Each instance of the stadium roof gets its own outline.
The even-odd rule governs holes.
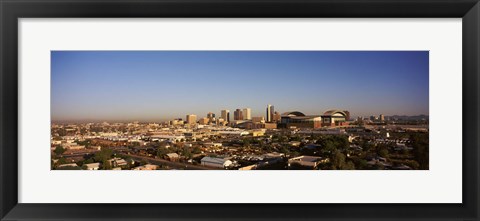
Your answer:
[[[348,115],[343,111],[337,110],[329,110],[325,112],[324,112],[323,116],[331,116],[338,113],[342,114],[344,116]]]
[[[298,117],[303,116],[307,116],[301,112],[297,111],[292,111],[290,112],[286,112],[281,115],[284,116],[296,116]]]

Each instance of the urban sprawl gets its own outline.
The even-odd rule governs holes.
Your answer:
[[[274,111],[274,106],[268,104],[265,116],[252,116],[250,108],[236,109],[231,120],[230,110],[221,110],[218,117],[211,112],[200,118],[192,114],[186,115],[185,119],[178,118],[165,122],[143,122],[51,123],[51,169],[56,170],[428,170],[429,151],[428,116],[387,116],[383,115],[351,118],[349,110],[329,110],[318,115],[306,115],[299,111],[281,113]]]

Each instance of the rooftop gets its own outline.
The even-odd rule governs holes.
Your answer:
[[[309,156],[298,156],[300,157],[291,158],[290,160],[302,161],[311,162],[316,162],[321,160],[322,158],[323,157]]]
[[[229,160],[221,158],[209,157],[205,157],[200,160],[203,162],[205,162],[219,164],[223,164],[227,161]]]

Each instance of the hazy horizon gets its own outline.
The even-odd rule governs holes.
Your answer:
[[[198,118],[205,117],[208,112],[214,112],[218,118],[222,109],[229,109],[232,120],[235,109],[252,108],[252,116],[265,116],[265,109],[268,104],[274,105],[277,112],[300,111],[309,115],[319,115],[330,109],[349,110],[352,116],[390,115],[429,115],[429,55],[428,51],[51,51],[51,113],[52,121],[130,121],[157,122],[180,118],[185,119],[186,114],[195,114]]]

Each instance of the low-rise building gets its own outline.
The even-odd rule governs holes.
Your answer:
[[[210,157],[205,157],[201,159],[201,165],[206,166],[221,168],[225,168],[230,166],[234,163],[233,162],[227,159],[222,158]]]
[[[294,147],[297,147],[301,145],[301,142],[299,141],[290,141],[289,144]]]
[[[101,146],[89,146],[88,149],[99,150],[97,151],[101,150]]]
[[[166,154],[166,159],[168,159],[170,161],[174,162],[179,161],[180,156],[176,153],[168,153],[170,154]]]
[[[239,170],[254,170],[258,167],[256,166],[258,165],[255,164],[251,165],[239,168]]]
[[[204,146],[209,148],[214,147],[219,148],[217,147],[222,147],[222,143],[217,143],[209,142],[207,143],[202,144],[204,145]]]
[[[111,165],[114,167],[119,167],[126,166],[128,165],[127,161],[123,160],[125,159],[119,158],[114,158],[109,160]]]
[[[160,167],[157,165],[149,164],[145,164],[147,165],[139,166],[132,169],[134,170],[156,170]]]
[[[323,157],[311,156],[298,156],[300,157],[295,157],[288,160],[288,167],[290,168],[296,164],[305,167],[309,167],[313,169],[314,169],[321,163],[326,162],[326,159],[322,158]]]
[[[249,132],[248,131],[238,130],[228,130],[224,131],[218,131],[218,134],[223,135],[231,135],[244,136],[249,134]]]
[[[85,149],[85,146],[79,145],[75,143],[66,143],[68,144],[64,144],[64,148],[68,150],[78,150]]]
[[[167,140],[174,143],[176,142],[185,141],[185,136],[181,135],[171,135],[160,134],[156,135],[152,135],[151,138],[151,139],[166,140]]]
[[[100,163],[92,163],[88,164],[84,164],[87,170],[98,170],[100,167]]]
[[[252,136],[255,137],[260,136],[264,136],[265,134],[265,130],[255,130],[251,131]]]
[[[79,166],[75,163],[67,163],[69,164],[64,164],[58,165],[58,168],[67,167],[77,167]]]

